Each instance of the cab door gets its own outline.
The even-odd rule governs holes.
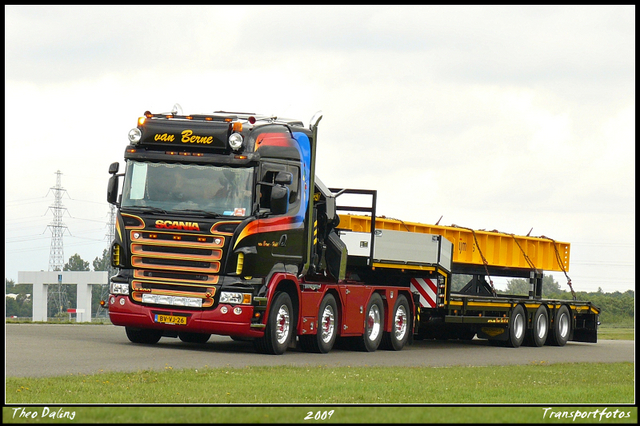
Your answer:
[[[262,245],[262,250],[270,252],[273,262],[299,266],[302,265],[304,257],[304,213],[300,216],[300,168],[295,165],[266,162],[262,164],[259,182],[264,182],[260,186],[260,211],[265,212],[270,211],[271,192],[277,175],[281,172],[291,173],[292,178],[291,183],[286,186],[289,192],[287,213],[281,214],[274,214],[268,213],[268,220],[260,220],[260,236],[258,246]]]

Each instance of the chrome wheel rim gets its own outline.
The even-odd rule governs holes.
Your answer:
[[[404,305],[400,305],[396,311],[394,322],[394,331],[395,339],[399,341],[403,339],[407,331],[407,320],[408,316],[406,311]]]
[[[537,332],[537,336],[541,339],[545,337],[547,333],[547,321],[546,321],[544,316],[540,315],[537,320],[536,328]]]
[[[368,336],[371,341],[375,341],[378,337],[381,331],[381,314],[378,305],[374,304],[371,307],[368,313],[367,324],[368,332]]]
[[[568,317],[564,312],[560,317],[558,321],[559,322],[558,327],[559,332],[560,336],[564,338],[568,335],[569,331],[569,321]]]
[[[334,333],[335,327],[335,315],[333,309],[329,304],[324,309],[322,314],[321,323],[321,338],[324,343],[328,343],[332,338]]]
[[[290,317],[288,309],[286,305],[282,305],[279,309],[276,318],[276,339],[279,344],[284,344],[288,337],[289,333],[290,321]]]
[[[514,335],[516,339],[520,339],[523,336],[524,332],[524,321],[523,317],[519,312],[514,319]]]

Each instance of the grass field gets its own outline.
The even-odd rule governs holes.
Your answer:
[[[633,327],[604,327],[602,326],[598,328],[598,340],[634,340],[635,336],[635,331]]]
[[[403,369],[378,367],[256,367],[237,369],[223,368],[191,369],[176,371],[167,365],[164,371],[140,371],[133,373],[109,373],[48,378],[6,378],[6,405],[3,409],[3,423],[59,422],[66,423],[415,423],[637,423],[637,408],[630,405],[635,403],[634,363],[540,364],[491,367],[408,367]],[[599,339],[634,339],[634,328],[600,327]],[[27,412],[33,417],[25,418]]]
[[[482,422],[542,422],[543,408],[553,407],[555,411],[576,411],[575,405],[561,410],[558,406],[570,404],[609,404],[611,413],[617,408],[629,413],[629,420],[637,418],[637,409],[620,405],[634,403],[634,363],[590,364],[563,364],[536,364],[515,366],[430,368],[424,367],[391,368],[387,367],[254,367],[238,369],[223,368],[152,371],[141,371],[134,373],[107,373],[92,375],[73,375],[51,378],[6,378],[6,403],[16,406],[41,411],[57,404],[186,404],[193,405],[182,418],[178,413],[184,408],[172,407],[170,411],[159,407],[75,407],[78,416],[82,413],[82,422],[109,421],[163,423],[180,417],[180,422],[219,422],[305,422],[304,417],[311,411],[311,422],[373,423],[404,422],[446,422],[465,423],[480,412]],[[441,411],[429,406],[411,407],[416,404],[464,404],[469,406]],[[4,421],[19,422],[26,419],[12,416],[12,407],[4,407],[3,414]],[[498,407],[485,408],[485,404],[537,404],[538,407]],[[272,407],[278,405],[301,404],[293,407]],[[373,405],[368,409],[357,408],[361,404]],[[250,405],[240,409],[229,404]],[[35,409],[29,404],[39,404]],[[67,405],[62,410],[71,410]]]
[[[489,403],[590,404],[634,403],[634,363],[604,363],[542,364],[481,367],[405,367],[259,367],[188,369],[176,371],[168,367],[163,371],[140,371],[133,373],[105,373],[93,375],[73,375],[49,378],[6,378],[6,402],[14,404],[45,404],[120,403],[227,404],[231,403],[254,404],[344,404],[414,403],[481,404]]]
[[[436,424],[440,423],[459,424],[497,423],[516,424],[532,423],[581,424],[587,423],[610,424],[637,424],[637,408],[630,406],[605,407],[587,406],[493,406],[488,407],[468,406],[351,406],[329,405],[308,407],[298,406],[257,406],[215,407],[194,406],[188,407],[123,407],[119,406],[65,407],[40,406],[36,407],[3,408],[3,423],[116,423],[165,424],[205,423],[284,424],[288,423],[305,424],[337,423],[342,424]],[[19,418],[23,408],[34,415],[34,419]],[[50,418],[52,412],[62,418]]]

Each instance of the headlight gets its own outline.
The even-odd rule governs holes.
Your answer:
[[[142,135],[140,130],[138,128],[134,128],[129,131],[128,136],[129,139],[131,143],[135,145],[136,144],[140,141]]]
[[[233,304],[251,304],[252,294],[250,293],[228,292],[222,292],[220,298],[220,303]]]
[[[237,151],[238,151],[242,148],[243,138],[241,134],[239,133],[232,133],[229,138],[229,144],[232,150]]]
[[[110,284],[110,292],[111,294],[115,294],[128,295],[129,293],[129,284],[127,283],[117,282],[111,281]]]

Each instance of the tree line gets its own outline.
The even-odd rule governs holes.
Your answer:
[[[601,287],[595,292],[575,291],[576,299],[593,303],[597,307],[601,309],[599,320],[604,325],[627,326],[632,328],[634,324],[635,296],[633,289],[622,292],[617,291],[610,293],[604,293]],[[573,296],[568,286],[564,288],[550,275],[543,275],[542,297],[547,299],[572,300]],[[517,278],[507,281],[507,286],[505,290],[496,289],[497,294],[516,295],[528,295],[530,286],[529,280]],[[452,289],[457,292],[472,279],[471,275],[454,274],[452,280]]]
[[[597,292],[575,292],[578,300],[589,301],[602,310],[600,317],[601,323],[606,325],[633,326],[634,322],[635,295],[633,289],[622,292],[604,293],[600,287]],[[6,279],[6,294],[13,294],[17,296],[6,296],[6,317],[32,317],[32,284],[17,284],[12,280]],[[48,317],[66,317],[67,308],[76,307],[77,293],[76,285],[62,285],[60,290],[65,292],[63,299],[63,306],[56,306],[56,303],[48,303]],[[543,275],[542,297],[551,299],[570,300],[574,297],[571,292],[562,288],[552,275]],[[529,281],[524,279],[512,279],[507,281],[507,290],[496,290],[501,294],[527,295],[529,291]],[[108,284],[99,291],[95,288],[92,293],[92,311],[93,315],[107,317],[106,310],[100,306],[100,300],[105,300],[108,295]],[[74,254],[64,266],[63,271],[90,271],[89,262],[82,259],[80,255]],[[109,271],[111,267],[109,254],[106,248],[101,257],[96,257],[92,263],[94,271]],[[456,275],[452,278],[452,290],[459,291],[472,277],[468,275]]]

